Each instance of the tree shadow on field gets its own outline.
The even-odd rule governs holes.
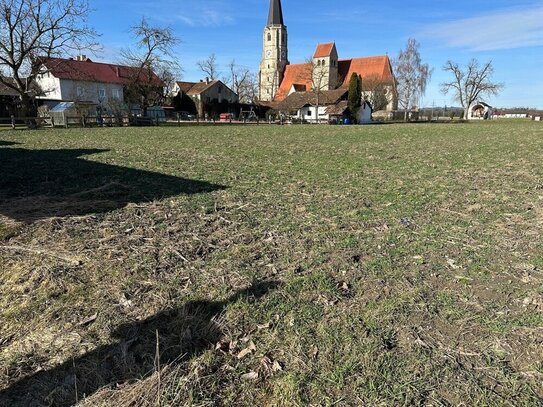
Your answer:
[[[16,142],[0,140],[0,147],[7,146],[11,146],[16,145],[21,143]]]
[[[124,383],[143,378],[155,369],[157,334],[160,351],[160,364],[164,365],[182,362],[200,354],[222,339],[223,335],[220,317],[228,305],[245,298],[250,301],[255,301],[280,285],[275,280],[256,283],[244,290],[239,291],[225,301],[196,301],[187,303],[181,308],[163,311],[145,320],[126,324],[119,327],[112,335],[117,339],[114,344],[103,346],[76,359],[68,361],[52,369],[36,373],[14,383],[8,388],[0,390],[0,406],[69,406],[107,386],[113,388]]]
[[[82,156],[110,151],[97,149],[56,150],[33,150],[18,148],[0,148],[0,213],[17,221],[29,222],[44,218],[107,212],[124,207],[129,203],[147,202],[181,194],[193,194],[210,192],[226,188],[206,182],[181,178],[148,171],[129,168],[86,160]]]

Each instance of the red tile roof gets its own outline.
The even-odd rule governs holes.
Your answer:
[[[318,44],[318,45],[314,54],[313,58],[321,58],[330,56],[335,46],[335,43],[325,43],[323,44]]]
[[[393,85],[394,81],[390,60],[388,56],[374,56],[376,57],[357,58],[346,60],[342,60],[338,61],[338,67],[339,79],[342,83],[341,87],[348,87],[351,76],[355,72],[362,77],[362,83],[364,83],[364,78],[374,77],[383,81],[384,83]]]
[[[104,83],[125,84],[138,73],[138,68],[106,63],[100,63],[94,62],[89,59],[85,60],[66,59],[56,58],[42,58],[41,61],[53,76],[60,79],[64,79],[80,81],[87,81]],[[152,73],[152,79],[157,86],[162,86],[164,82],[154,73]],[[144,79],[146,75],[144,72],[139,75]]]
[[[285,100],[294,84],[298,90],[302,88],[308,91],[312,89],[311,67],[310,63],[305,63],[301,64],[297,64],[287,65],[284,72],[283,79],[274,100],[278,101]]]

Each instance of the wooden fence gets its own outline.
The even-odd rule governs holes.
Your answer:
[[[48,128],[59,127],[66,128],[77,127],[81,128],[96,127],[114,127],[137,126],[157,126],[162,125],[173,126],[196,125],[245,125],[272,124],[275,122],[271,122],[256,120],[242,120],[238,121],[232,120],[224,121],[214,120],[201,120],[197,118],[193,120],[182,120],[178,118],[173,118],[169,119],[161,118],[141,117],[124,115],[122,116],[99,116],[67,115],[64,113],[52,113],[48,116],[38,117],[0,117],[0,127],[23,128]]]

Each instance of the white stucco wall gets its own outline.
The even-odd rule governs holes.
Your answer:
[[[92,102],[97,104],[101,104],[105,106],[112,101],[122,102],[124,99],[122,84],[103,83],[84,81],[76,81],[56,78],[49,73],[46,73],[36,78],[36,82],[44,92],[44,96],[40,96],[39,99],[59,101],[79,101]],[[100,90],[103,90],[105,94],[103,98],[100,95]]]
[[[365,103],[364,102],[359,110],[358,115],[357,121],[358,119],[358,123],[371,123],[372,121],[372,110],[369,106],[369,105]]]
[[[305,120],[309,122],[316,122],[316,112],[317,108],[314,106],[306,106],[297,111],[297,118],[300,119]],[[324,106],[319,106],[318,112],[320,121],[329,121],[329,116],[327,112],[327,108]]]

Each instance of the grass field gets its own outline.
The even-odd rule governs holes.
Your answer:
[[[543,406],[543,125],[537,122],[489,122],[485,123],[357,126],[279,126],[87,129],[0,132],[0,405],[167,406]]]

